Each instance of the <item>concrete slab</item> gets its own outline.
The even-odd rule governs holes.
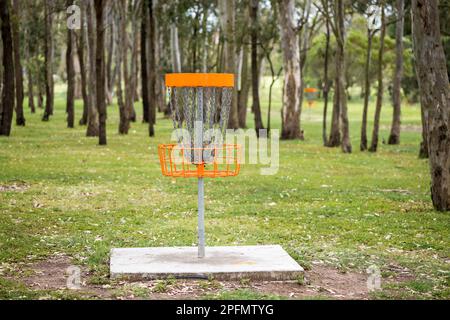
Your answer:
[[[110,263],[110,278],[143,279],[162,279],[171,276],[178,278],[207,278],[211,276],[219,280],[234,280],[244,278],[248,278],[256,280],[293,280],[303,273],[303,269],[280,245],[267,245],[263,246],[242,246],[220,247],[207,247],[205,258],[197,258],[197,247],[166,247],[144,248],[117,248],[111,250]]]

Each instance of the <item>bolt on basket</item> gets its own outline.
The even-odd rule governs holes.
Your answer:
[[[198,254],[200,258],[204,257],[205,251],[204,220],[204,177],[213,178],[236,176],[240,171],[241,146],[236,144],[224,144],[224,140],[233,97],[234,79],[234,74],[179,73],[175,74],[166,74],[165,79],[173,124],[175,131],[171,138],[176,138],[177,144],[162,144],[158,146],[158,151],[162,174],[166,176],[187,178],[192,177],[198,178]]]

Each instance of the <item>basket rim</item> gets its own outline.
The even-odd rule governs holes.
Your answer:
[[[166,87],[229,87],[231,88],[235,86],[235,75],[231,73],[170,73],[165,75],[165,83]]]

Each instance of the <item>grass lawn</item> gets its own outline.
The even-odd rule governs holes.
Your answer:
[[[342,273],[365,273],[368,266],[375,265],[382,271],[382,290],[369,294],[368,298],[450,298],[450,215],[433,211],[430,199],[428,163],[417,158],[420,139],[420,112],[418,106],[404,105],[402,119],[404,128],[399,147],[380,143],[378,153],[359,153],[359,135],[362,104],[360,100],[352,100],[349,104],[350,129],[354,153],[343,155],[339,149],[322,148],[321,135],[322,102],[310,110],[305,107],[302,118],[306,141],[281,141],[280,146],[280,167],[277,175],[263,176],[259,174],[260,165],[244,165],[239,176],[227,179],[206,179],[206,232],[208,245],[281,244],[305,269],[313,271],[318,265],[333,268]],[[85,138],[85,127],[65,128],[65,88],[58,88],[55,103],[55,114],[48,123],[40,121],[42,110],[33,115],[26,109],[26,127],[13,126],[11,138],[0,137],[0,298],[87,298],[82,292],[58,288],[33,286],[26,279],[39,278],[35,265],[54,257],[68,257],[71,264],[79,265],[88,276],[87,284],[111,289],[111,297],[122,297],[132,292],[134,297],[152,297],[163,292],[177,281],[159,282],[152,289],[115,282],[109,279],[108,268],[109,250],[114,247],[165,246],[196,245],[196,182],[191,179],[172,180],[161,175],[157,153],[157,144],[169,142],[172,123],[158,114],[155,138],[149,139],[147,125],[135,122],[127,136],[117,134],[118,113],[116,104],[108,108],[108,146],[99,147],[97,138]],[[217,287],[213,294],[205,290],[204,298],[289,298],[288,294],[260,293],[248,283],[241,283],[231,288],[226,284],[215,284],[213,280],[199,286]],[[380,139],[388,139],[392,108],[387,98],[382,113]],[[274,91],[272,122],[274,129],[280,126],[280,83]],[[262,105],[267,106],[267,82],[262,91]],[[80,118],[82,103],[76,102],[76,120]],[[138,120],[142,115],[141,105],[137,103]],[[248,113],[248,123],[253,123],[253,115]],[[374,99],[369,119],[373,119]],[[264,124],[267,116],[263,107]]]

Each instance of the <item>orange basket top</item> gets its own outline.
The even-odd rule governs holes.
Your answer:
[[[307,93],[313,93],[318,92],[318,89],[309,87],[310,88],[305,88],[304,92],[305,91]]]
[[[234,87],[234,74],[218,73],[173,73],[171,74],[166,74],[165,79],[166,87]]]

